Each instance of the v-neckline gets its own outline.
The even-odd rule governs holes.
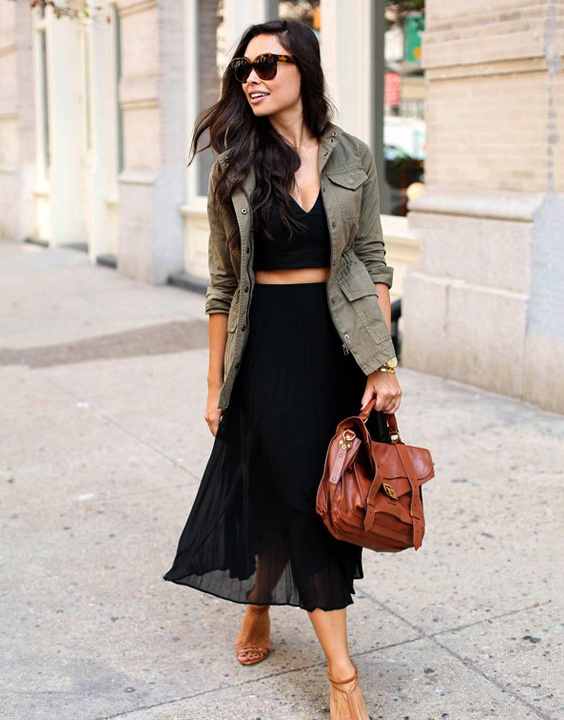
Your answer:
[[[319,200],[321,193],[321,187],[318,192],[318,194],[314,203],[311,207],[309,211],[306,211],[295,199],[291,194],[290,197],[291,199],[299,209],[306,215],[310,215],[313,210],[316,206]]]

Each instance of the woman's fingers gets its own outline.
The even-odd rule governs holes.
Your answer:
[[[387,413],[393,413],[397,411],[401,402],[402,392],[399,383],[395,374],[383,373],[377,371],[370,375],[366,385],[361,407],[364,407],[374,396],[375,400],[374,410]]]
[[[216,436],[218,430],[219,424],[222,414],[222,413],[217,411],[207,414],[205,417],[205,421],[208,426],[208,428],[214,437]]]

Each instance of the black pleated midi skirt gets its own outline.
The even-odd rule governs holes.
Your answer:
[[[333,538],[315,511],[316,494],[323,470],[327,448],[339,421],[358,412],[367,379],[350,352],[346,355],[329,313],[325,282],[301,284],[256,284],[251,302],[247,341],[228,407],[224,412],[199,489],[180,539],[173,565],[163,578],[234,602],[297,606],[310,611],[316,608],[327,610],[343,608],[352,603],[353,580],[363,577],[362,548]],[[383,413],[372,413],[368,426],[374,440],[390,442]]]

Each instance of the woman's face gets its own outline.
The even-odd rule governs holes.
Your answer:
[[[246,82],[241,85],[255,116],[271,116],[292,111],[302,112],[301,91],[301,80],[299,71],[296,65],[278,62],[277,67],[277,75],[271,80],[262,80],[253,68]],[[263,34],[255,37],[248,43],[244,55],[249,61],[254,61],[257,56],[266,53],[273,53],[285,55],[291,54],[279,41],[277,35]],[[258,93],[257,97],[252,97]]]

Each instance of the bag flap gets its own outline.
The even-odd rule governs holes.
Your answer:
[[[393,489],[398,497],[410,491],[411,488],[404,465],[398,451],[397,446],[393,444],[389,445],[385,443],[372,442],[372,453],[376,460],[378,476],[382,477],[383,483],[389,484]],[[429,449],[403,445],[404,450],[411,461],[417,481],[420,486],[435,476],[433,461]]]

